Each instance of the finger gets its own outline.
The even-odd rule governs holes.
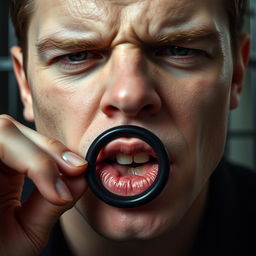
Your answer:
[[[79,175],[84,171],[87,164],[86,160],[80,156],[69,150],[65,145],[58,141],[52,138],[49,138],[40,134],[34,130],[29,128],[18,122],[10,116],[6,115],[1,115],[0,118],[11,121],[19,130],[22,134],[28,138],[40,148],[46,152],[56,160],[57,164],[63,172],[67,174],[72,176]]]
[[[44,238],[48,237],[50,231],[55,223],[62,214],[67,210],[71,208],[83,193],[85,188],[85,182],[82,176],[69,179],[69,187],[74,197],[74,201],[64,206],[58,206],[50,203],[42,196],[38,190],[33,191],[31,197],[21,206],[16,215],[18,218],[20,223],[30,239],[32,240],[36,247],[39,248],[43,247],[44,243]]]
[[[60,176],[60,172],[55,160],[48,154],[41,149],[19,131],[15,125],[10,121],[6,119],[0,119],[0,160],[7,166],[6,170],[0,170],[8,173],[9,168],[16,171],[21,174],[26,174],[35,183],[41,194],[51,202],[55,204],[65,204],[68,202],[73,200],[72,194],[67,186]]]

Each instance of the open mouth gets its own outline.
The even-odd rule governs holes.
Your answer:
[[[156,155],[151,147],[143,141],[136,138],[120,138],[111,142],[102,149],[97,160],[97,166],[96,168],[97,174],[104,187],[113,193],[122,196],[134,196],[142,193],[148,189],[154,182],[158,173],[158,164]]]

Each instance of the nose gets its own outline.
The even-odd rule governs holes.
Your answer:
[[[157,91],[154,76],[150,69],[150,65],[140,50],[127,47],[122,48],[113,53],[109,61],[108,74],[108,81],[106,85],[105,91],[101,101],[101,110],[108,116],[122,115],[126,117],[137,117],[140,115],[155,115],[161,108],[161,99]]]

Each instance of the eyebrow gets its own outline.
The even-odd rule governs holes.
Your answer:
[[[60,49],[66,51],[82,50],[87,49],[85,50],[97,49],[101,48],[102,49],[106,48],[106,42],[103,46],[103,40],[99,40],[84,38],[64,38],[53,35],[51,35],[42,39],[41,39],[36,43],[36,47],[39,54],[43,54],[48,51],[53,50]],[[220,35],[216,30],[207,28],[193,28],[189,30],[181,30],[163,34],[158,36],[153,40],[149,40],[155,44],[173,44],[178,42],[187,43],[195,41],[204,39],[211,40],[220,41]]]
[[[187,43],[195,41],[204,39],[211,40],[215,40],[220,41],[220,35],[217,30],[206,28],[193,28],[195,29],[177,31],[158,36],[157,40],[159,43],[166,44],[177,42],[182,42]]]
[[[92,43],[92,41],[84,38],[76,38],[78,39],[70,38],[53,37],[55,36],[51,37],[48,37],[38,41],[36,44],[36,47],[39,54],[42,54],[48,51],[52,50],[61,49],[67,51],[71,51],[75,49],[79,50],[80,49],[92,49],[99,46],[100,42],[96,42],[94,39]]]

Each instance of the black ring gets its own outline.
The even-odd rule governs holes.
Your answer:
[[[141,127],[130,125],[125,125],[112,128],[104,132],[95,139],[88,150],[86,157],[86,159],[88,162],[88,167],[86,172],[86,176],[88,185],[94,194],[100,199],[109,205],[114,206],[120,208],[129,208],[138,207],[143,205],[151,201],[160,194],[167,182],[169,174],[169,165],[170,165],[167,152],[166,151],[163,144],[159,138],[147,129]],[[148,143],[154,150],[157,156],[158,162],[158,173],[156,178],[153,184],[145,191],[137,195],[133,196],[123,196],[117,195],[111,192],[104,187],[99,179],[96,174],[96,161],[100,150],[112,140],[122,136],[129,137],[133,136],[141,139]]]

